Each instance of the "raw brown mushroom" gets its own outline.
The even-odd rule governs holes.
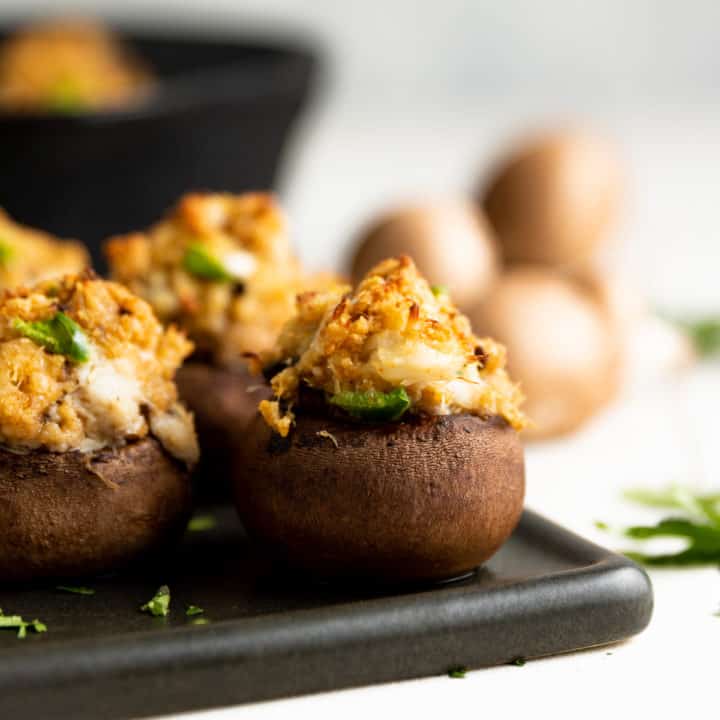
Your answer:
[[[500,165],[481,194],[481,203],[497,235],[504,259],[511,263],[539,263],[566,266],[581,266],[591,258],[615,221],[622,194],[622,175],[614,149],[603,139],[587,133],[567,131],[542,136],[521,146]]]

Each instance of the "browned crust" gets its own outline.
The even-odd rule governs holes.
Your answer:
[[[87,576],[118,568],[178,537],[184,528],[191,509],[191,490],[187,471],[167,454],[155,438],[147,438],[120,449],[88,455],[77,452],[51,453],[37,450],[23,455],[0,449],[0,583],[33,581],[53,577]]]
[[[274,434],[261,418],[256,417],[248,428],[235,472],[236,503],[245,527],[258,538],[279,550],[291,564],[323,577],[353,577],[391,583],[454,577],[481,565],[507,539],[520,518],[524,495],[524,464],[522,448],[517,434],[500,418],[485,419],[467,415],[418,419],[378,426],[363,426],[316,415],[297,418],[297,425],[285,441]]]

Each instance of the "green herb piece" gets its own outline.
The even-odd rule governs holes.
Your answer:
[[[702,356],[710,356],[720,352],[720,316],[709,316],[704,318],[694,319],[681,319],[670,317],[670,321],[675,323],[682,331],[686,333],[692,342],[698,354]]]
[[[212,515],[208,514],[199,514],[194,516],[193,516],[188,524],[188,530],[192,532],[201,532],[213,529],[217,524],[216,518]]]
[[[191,243],[186,250],[183,259],[183,266],[185,270],[196,277],[206,280],[218,282],[233,282],[235,279],[222,264],[221,261],[212,255],[205,246],[199,243]]]
[[[46,99],[46,105],[47,109],[54,112],[72,114],[87,110],[88,104],[83,92],[74,79],[70,77],[66,77],[59,80],[51,89]]]
[[[194,605],[189,605],[186,610],[186,616],[190,617],[200,615],[204,613],[204,609]]]
[[[79,586],[70,586],[60,585],[56,586],[56,590],[69,593],[74,594],[89,596],[95,595],[95,590],[91,588],[87,587]]]
[[[24,621],[22,617],[18,615],[5,615],[0,609],[0,629],[17,629],[17,638],[24,639],[27,635],[27,629],[30,628],[36,633],[42,633],[47,631],[47,626],[42,622],[37,619],[30,621]]]
[[[152,599],[148,602],[140,607],[141,611],[146,612],[156,617],[166,617],[169,613],[171,597],[169,587],[166,585],[162,585],[158,590]]]
[[[521,657],[517,657],[508,664],[519,667],[525,666],[526,662],[525,658]]]
[[[193,625],[203,625],[210,624],[210,620],[204,617],[197,617],[191,621],[192,626]]]
[[[32,322],[26,322],[19,319],[14,320],[13,327],[21,334],[52,353],[63,355],[78,363],[85,363],[90,358],[90,347],[88,339],[82,330],[75,322],[62,312],[58,312],[48,320]]]
[[[6,266],[15,254],[15,249],[5,240],[0,238],[0,266]]]
[[[398,420],[410,406],[410,400],[404,388],[397,388],[387,393],[371,391],[367,392],[360,392],[344,391],[331,396],[328,402],[340,408],[353,418],[368,422],[382,422]]]
[[[458,666],[448,670],[448,677],[455,679],[462,679],[466,677],[467,672],[467,668],[464,666]]]
[[[448,295],[449,291],[447,286],[440,284],[436,285],[431,285],[430,289],[434,296]]]
[[[604,522],[600,521],[596,521],[594,524],[596,528],[596,529],[600,530],[605,531],[609,529],[609,526]]]
[[[685,541],[685,547],[677,552],[665,554],[650,554],[634,551],[625,552],[627,556],[641,563],[654,566],[684,566],[720,563],[720,494],[698,494],[677,485],[661,491],[645,490],[632,490],[625,493],[625,497],[634,502],[648,507],[673,510],[683,514],[663,519],[654,525],[644,525],[632,526],[624,530],[624,536],[640,542],[656,538],[678,538]]]

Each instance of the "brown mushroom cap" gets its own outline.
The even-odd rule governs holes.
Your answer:
[[[115,569],[147,554],[178,538],[184,529],[191,509],[191,496],[188,472],[167,454],[155,438],[147,438],[119,449],[90,455],[77,452],[55,453],[37,451],[21,454],[0,449],[0,583],[33,581],[45,578],[87,576]]]
[[[482,203],[488,218],[497,234],[503,256],[509,263],[544,263],[560,265],[582,265],[592,256],[615,220],[622,194],[622,176],[614,149],[601,139],[581,132],[561,132],[540,138],[521,147],[501,164],[488,184]]]
[[[487,560],[509,536],[520,518],[524,494],[524,455],[517,433],[498,417],[487,419],[469,415],[410,417],[407,421],[369,426],[316,415],[300,415],[289,437],[281,440],[258,415],[248,427],[235,475],[236,502],[242,520],[250,533],[276,550],[293,565],[323,578],[340,577],[390,583],[447,579],[467,573]]]
[[[514,379],[520,382],[526,400],[523,408],[533,424],[525,431],[525,436],[536,439],[558,436],[575,430],[602,407],[616,394],[620,381],[620,334],[609,308],[599,300],[596,291],[555,271],[538,267],[518,266],[505,273],[495,287],[490,297],[469,315],[475,332],[492,335],[507,347],[509,372]]]
[[[228,499],[232,496],[227,476],[236,439],[255,415],[259,401],[270,396],[270,391],[261,378],[252,376],[246,371],[239,369],[227,369],[196,361],[192,361],[183,365],[178,371],[175,378],[181,400],[194,414],[195,424],[201,451],[200,462],[195,470],[196,490],[201,499]]]
[[[496,276],[498,264],[496,245],[492,231],[483,214],[472,202],[452,201],[407,208],[383,216],[363,234],[358,243],[351,270],[354,285],[359,283],[366,273],[379,262],[389,257],[404,255],[412,257],[421,272],[431,284],[447,286],[454,301],[461,308],[471,307],[484,296]]]

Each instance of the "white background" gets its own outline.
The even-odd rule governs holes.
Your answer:
[[[539,125],[589,123],[618,142],[626,165],[627,195],[622,221],[613,238],[613,263],[652,304],[675,309],[720,310],[720,89],[720,54],[717,47],[720,5],[712,1],[628,0],[536,2],[532,0],[413,2],[409,0],[351,2],[274,0],[106,3],[75,3],[75,7],[106,10],[121,18],[172,24],[203,23],[228,30],[297,29],[321,42],[331,66],[321,99],[300,130],[284,176],[283,193],[301,254],[309,265],[342,267],[351,237],[375,210],[400,200],[470,191],[513,136]],[[429,679],[194,715],[197,720],[298,716],[315,718],[462,715],[505,717],[631,717],[631,712],[659,718],[706,709],[709,716],[716,716],[717,649],[720,644],[720,573],[713,569],[653,572],[657,606],[651,627],[638,638],[616,647],[471,673],[465,680]],[[716,489],[720,483],[717,409],[720,405],[720,369],[708,366],[682,373],[650,375],[630,383],[616,404],[571,440],[528,448],[528,504],[585,535],[616,546],[616,540],[598,535],[592,524],[599,519],[618,524],[647,518],[644,512],[618,499],[622,488],[683,482]],[[0,13],[43,6],[43,2],[0,2]],[[647,339],[643,367],[661,352]]]

